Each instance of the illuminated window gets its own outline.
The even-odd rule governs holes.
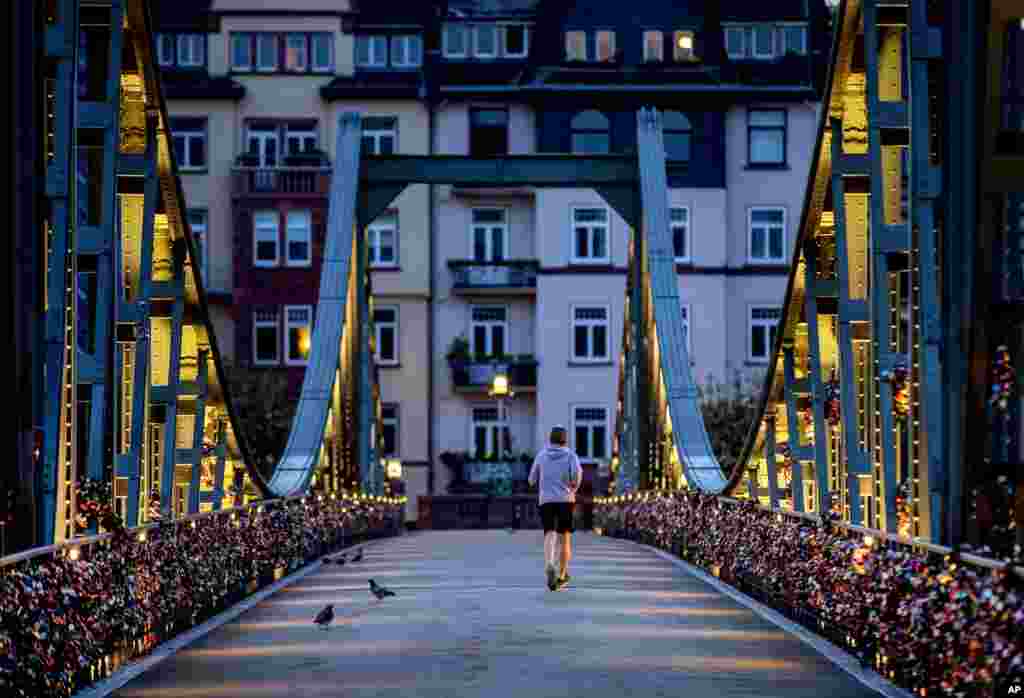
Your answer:
[[[312,326],[312,307],[308,305],[301,306],[285,306],[285,328],[288,351],[286,358],[286,364],[292,366],[307,366],[311,348]]]
[[[674,31],[673,40],[673,54],[675,62],[688,62],[696,59],[695,50],[695,39],[692,31],[681,31]]]
[[[565,36],[566,40],[566,61],[587,61],[587,52],[586,33],[582,31],[568,31]]]
[[[643,58],[644,62],[662,62],[664,59],[663,32],[659,31],[650,30],[643,32]]]
[[[596,35],[596,60],[599,62],[609,62],[615,60],[616,50],[616,39],[615,32],[611,31],[598,31]]]

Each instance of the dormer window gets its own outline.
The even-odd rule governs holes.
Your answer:
[[[807,40],[806,27],[802,25],[785,25],[781,27],[782,33],[782,54],[785,55],[790,53],[798,55],[806,55],[807,51],[806,40]]]
[[[504,46],[504,53],[505,57],[513,58],[524,57],[528,54],[528,43],[526,26],[521,24],[511,24],[503,26]]]
[[[206,35],[201,33],[180,33],[178,34],[157,34],[156,38],[158,63],[162,66],[167,67],[193,68],[202,67],[206,64]]]
[[[586,33],[582,31],[568,31],[565,36],[566,38],[566,61],[587,61],[587,52]]]
[[[387,47],[388,41],[386,36],[356,36],[356,65],[360,67],[385,67],[387,64]]]
[[[615,31],[598,31],[596,37],[596,60],[599,62],[609,62],[614,60],[616,51]]]
[[[395,36],[391,38],[391,63],[393,67],[404,68],[413,68],[422,65],[422,38],[417,35],[410,35],[408,36]]]
[[[475,26],[474,31],[474,56],[478,58],[494,58],[497,54],[497,26],[486,24],[480,24]]]
[[[696,60],[695,47],[695,39],[693,31],[680,30],[674,32],[673,43],[673,54],[675,62],[690,62]]]
[[[746,55],[746,43],[745,45],[746,30],[742,27],[729,27],[725,29],[725,44],[727,55],[733,59],[743,59]]]
[[[654,62],[662,62],[664,59],[663,32],[659,31],[650,30],[643,33],[643,59],[645,63]]]
[[[753,28],[753,33],[752,54],[755,59],[770,59],[774,57],[775,32],[773,25],[759,25]]]
[[[443,39],[443,52],[446,58],[460,58],[465,57],[467,52],[466,41],[466,25],[462,24],[446,24],[444,28]]]

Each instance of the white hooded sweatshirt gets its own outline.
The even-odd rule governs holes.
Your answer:
[[[535,485],[539,480],[539,504],[554,502],[575,502],[575,495],[582,482],[582,468],[576,454],[566,446],[549,445],[536,455],[529,476],[529,485]]]

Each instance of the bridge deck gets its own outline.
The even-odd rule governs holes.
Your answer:
[[[797,639],[648,550],[632,543],[576,533],[571,587],[555,594],[544,588],[540,531],[426,531],[368,545],[362,563],[341,567],[330,564],[271,597],[115,692],[119,698],[281,696],[416,696],[446,698],[473,696],[649,696],[847,698],[877,695]],[[330,631],[323,632],[310,623],[317,610],[334,601],[338,618]],[[379,604],[368,592],[369,576],[398,592]]]

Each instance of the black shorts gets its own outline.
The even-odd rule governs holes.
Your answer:
[[[570,533],[574,531],[574,502],[550,502],[540,505],[539,508],[544,532],[555,531],[562,533]]]

